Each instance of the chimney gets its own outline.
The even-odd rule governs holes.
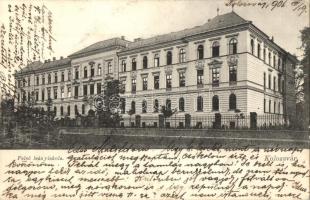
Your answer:
[[[48,59],[47,62],[50,62],[50,59]]]
[[[44,63],[47,63],[47,60],[44,60]]]
[[[63,59],[63,56],[60,56],[60,59]]]
[[[273,43],[274,41],[274,37],[272,35],[271,40]]]
[[[53,61],[57,60],[56,59],[56,57],[53,57]]]
[[[121,36],[121,39],[124,40],[125,40],[125,36]]]
[[[135,42],[142,40],[141,38],[135,38],[134,41]]]

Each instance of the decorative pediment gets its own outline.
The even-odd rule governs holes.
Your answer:
[[[136,78],[137,76],[136,72],[134,71],[132,71],[131,74],[131,78]]]
[[[72,82],[73,86],[74,85],[80,84],[79,83],[75,78]]]
[[[92,66],[96,63],[94,61],[90,61],[89,64],[91,66]]]
[[[222,67],[220,66],[224,63],[223,62],[215,59],[209,63],[208,64],[209,66],[213,68],[217,68]]]
[[[196,69],[200,70],[198,69],[203,69],[205,65],[205,60],[197,60],[195,63],[195,64]]]
[[[157,72],[152,72],[153,76],[159,76],[160,75],[160,71],[155,71]]]
[[[128,76],[122,76],[121,78],[120,76],[120,81],[125,81],[127,77]]]
[[[168,74],[172,74],[172,67],[171,66],[167,66],[165,69],[165,73]]]
[[[178,68],[177,70],[179,73],[184,72],[186,71],[187,67],[180,67],[182,68]]]
[[[228,56],[227,58],[227,62],[228,66],[237,65],[238,63],[238,56],[236,55],[232,55],[234,56]]]
[[[142,78],[148,77],[148,73],[142,73],[140,74]]]

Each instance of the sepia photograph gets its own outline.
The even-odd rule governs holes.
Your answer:
[[[272,199],[291,199],[306,200],[310,198],[309,153],[310,142],[309,107],[310,34],[309,17],[309,0],[193,0],[150,0],[78,0],[9,1],[3,0],[0,4],[0,175],[0,199],[129,199],[198,200],[245,199],[249,200]]]

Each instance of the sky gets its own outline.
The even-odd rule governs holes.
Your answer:
[[[125,36],[126,39],[131,41],[135,38],[146,38],[157,35],[176,31],[204,24],[207,20],[216,16],[218,7],[220,15],[231,11],[233,8],[225,6],[226,0],[130,0],[118,0],[114,1],[102,0],[80,0],[76,1],[64,0],[46,0],[44,1],[31,1],[35,4],[44,4],[53,14],[53,33],[56,40],[54,44],[54,56],[58,57],[62,56],[66,57],[71,54],[83,48],[96,42],[114,37]],[[293,11],[293,9],[288,2],[285,8],[277,8],[273,10],[250,7],[241,7],[235,6],[234,11],[246,20],[250,20],[259,28],[269,36],[273,36],[276,43],[291,53],[301,57],[303,51],[297,50],[300,46],[300,30],[309,25],[309,12],[298,17],[298,13]],[[0,23],[7,21],[7,5],[9,1],[0,0]],[[22,3],[21,0],[9,2],[12,3]],[[304,0],[308,5],[310,0]]]

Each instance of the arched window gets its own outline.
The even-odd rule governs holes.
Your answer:
[[[143,59],[143,69],[146,69],[148,66],[148,60],[147,56],[144,56]]]
[[[84,70],[84,78],[87,78],[88,74],[87,76],[87,67],[85,65]]]
[[[269,51],[268,56],[268,64],[271,65],[271,53]]]
[[[172,53],[173,52],[169,51],[167,53],[167,65],[171,65],[172,63]]]
[[[216,42],[213,42],[212,47],[212,57],[218,57],[219,56],[220,46],[218,41],[214,41]]]
[[[274,54],[273,59],[273,67],[276,67],[276,58]]]
[[[203,98],[200,96],[198,96],[197,99],[197,111],[203,111]]]
[[[134,114],[136,110],[135,101],[132,101],[131,104],[131,109]]]
[[[132,58],[132,69],[133,71],[136,70],[136,58]]]
[[[86,105],[82,104],[82,114],[85,114],[85,106]]]
[[[95,69],[93,65],[91,67],[91,77],[94,77],[95,73]]]
[[[54,115],[57,115],[57,108],[58,107],[54,106]]]
[[[64,112],[63,107],[62,105],[60,108],[60,115],[63,116]]]
[[[204,49],[203,45],[199,45],[197,49],[198,59],[203,59],[204,57]]]
[[[154,102],[154,112],[158,112],[159,108],[159,103],[157,99],[155,99]]]
[[[77,105],[76,104],[74,108],[75,112],[76,117],[78,114],[79,114]]]
[[[266,61],[266,48],[264,48],[263,53],[263,60]]]
[[[258,44],[257,47],[257,56],[260,60],[261,54],[260,56],[261,50],[260,44]]]
[[[122,71],[125,72],[126,72],[126,61],[124,60],[122,60]]]
[[[229,43],[229,54],[236,54],[237,52],[237,40],[234,38],[230,40]]]
[[[213,95],[212,102],[212,110],[214,111],[218,111],[219,109],[219,99],[217,95],[215,95],[214,97]]]
[[[179,51],[179,62],[181,63],[185,62],[186,53],[184,49],[182,47]]]
[[[254,41],[255,40],[251,39],[251,54],[254,55]]]
[[[63,83],[65,79],[65,75],[64,72],[61,72],[61,80]]]
[[[171,101],[172,100],[168,99],[166,101],[166,108],[167,110],[171,110]]]
[[[236,108],[236,95],[235,94],[231,94],[229,97],[229,109],[231,110],[235,110]]]
[[[182,96],[179,100],[179,110],[180,112],[184,112],[185,108],[185,102],[183,97]]]
[[[142,113],[146,113],[147,111],[147,102],[148,101],[144,100],[142,102]]]
[[[126,99],[125,98],[121,98],[121,113],[124,114],[125,112],[126,103]]]
[[[70,116],[70,106],[67,106],[67,115]]]

